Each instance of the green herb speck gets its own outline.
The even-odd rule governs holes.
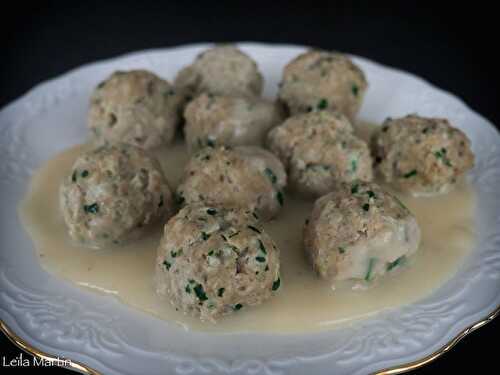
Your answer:
[[[171,263],[169,263],[169,262],[165,260],[163,263],[163,264],[168,271],[171,267]]]
[[[266,261],[266,258],[261,256],[258,256],[255,258],[258,262],[263,263]]]
[[[344,247],[338,247],[339,252],[340,254],[344,254],[346,251]]]
[[[84,178],[86,178],[89,174],[89,173],[87,170],[83,170],[81,173],[81,177]]]
[[[267,254],[266,248],[265,247],[262,241],[259,238],[258,243],[259,241],[259,247],[261,251],[265,254]]]
[[[282,206],[284,205],[284,200],[283,193],[280,191],[278,191],[276,196],[278,201],[281,207]]]
[[[351,88],[352,92],[354,96],[357,96],[359,92],[359,87],[357,85],[353,84]]]
[[[186,293],[191,293],[191,288],[189,284],[187,285],[186,285],[185,289]]]
[[[97,203],[94,203],[90,205],[85,205],[83,206],[84,210],[86,213],[90,213],[95,214],[99,212],[99,207]]]
[[[368,268],[367,272],[365,276],[365,281],[370,281],[370,280],[372,276],[373,268],[376,261],[376,258],[370,258],[368,266]]]
[[[72,182],[76,182],[77,178],[77,174],[75,170],[72,175]]]
[[[267,176],[268,176],[272,183],[273,184],[275,184],[277,182],[277,178],[273,171],[271,169],[267,168],[264,171]]]
[[[376,196],[374,192],[370,190],[366,192],[368,193],[367,194],[369,198],[376,198]]]
[[[225,289],[226,288],[219,288],[218,291],[218,297],[222,297],[224,293]]]
[[[208,213],[206,214],[212,215],[212,216],[216,214],[217,212],[217,210],[213,208],[208,208],[206,212]]]
[[[367,203],[362,206],[362,207],[364,211],[369,211],[370,205]]]
[[[238,303],[239,304],[234,305],[233,309],[236,311],[241,309],[243,306],[242,304]]]
[[[404,178],[409,178],[414,176],[417,175],[417,169],[416,171],[415,169],[403,175]]]
[[[320,100],[317,105],[317,109],[322,110],[326,109],[328,106],[328,101],[324,98]]]
[[[275,291],[278,289],[279,289],[280,285],[280,278],[279,278],[273,282],[272,286],[272,290]]]
[[[261,232],[260,230],[255,227],[251,225],[248,225],[248,228],[255,232],[260,234]]]
[[[200,284],[198,284],[193,288],[196,295],[200,301],[204,301],[208,299],[202,285]]]
[[[390,271],[397,266],[401,265],[405,261],[406,257],[404,255],[398,258],[393,262],[388,263],[387,266],[387,271]]]
[[[201,235],[202,238],[205,242],[210,236],[210,235],[203,231],[202,230]]]
[[[352,185],[351,189],[351,193],[354,194],[358,193],[359,187],[359,185],[357,184],[353,184],[355,185]]]

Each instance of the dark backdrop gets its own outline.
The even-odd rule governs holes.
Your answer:
[[[263,8],[252,2],[229,6],[217,1],[202,5],[186,0],[179,3],[160,3],[161,5],[147,6],[142,2],[121,3],[88,1],[78,5],[63,3],[32,4],[20,2],[2,10],[0,17],[1,44],[0,57],[0,108],[37,84],[86,63],[115,56],[132,51],[206,41],[259,41],[302,44],[354,53],[411,72],[460,97],[470,106],[496,124],[500,124],[498,73],[496,53],[499,33],[494,9],[470,2],[464,7],[458,1],[450,5],[403,2],[388,4],[372,1],[329,2],[329,6],[319,6],[304,2],[300,5],[293,5],[286,2],[268,1]],[[429,365],[414,374],[446,373],[452,370],[479,370],[480,366],[494,366],[494,340],[500,326],[497,320],[464,339],[450,352]],[[20,352],[0,333],[0,355],[11,359]],[[63,369],[53,373],[67,373]]]

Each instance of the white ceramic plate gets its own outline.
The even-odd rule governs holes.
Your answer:
[[[116,69],[146,68],[172,81],[179,69],[193,60],[196,55],[209,45],[195,45],[185,47],[137,53],[83,67],[38,86],[0,112],[0,244],[0,315],[3,329],[17,342],[36,354],[44,353],[69,358],[82,364],[81,371],[90,372],[94,369],[105,374],[200,374],[274,374],[335,373],[364,374],[390,368],[408,369],[440,353],[471,326],[494,315],[500,305],[500,137],[491,124],[455,97],[434,87],[413,75],[382,66],[362,58],[353,57],[366,73],[370,85],[360,116],[364,120],[380,122],[388,116],[399,116],[414,112],[424,115],[447,117],[470,137],[476,157],[476,166],[470,176],[478,196],[476,219],[478,241],[472,253],[456,276],[427,298],[411,305],[383,313],[345,328],[323,333],[286,335],[192,333],[126,307],[112,297],[92,294],[53,277],[42,270],[34,254],[32,243],[23,230],[16,213],[16,207],[27,187],[33,170],[61,150],[84,140],[86,135],[86,113],[89,95],[96,84]],[[303,51],[304,47],[243,43],[239,46],[256,59],[266,78],[265,95],[274,97],[284,64]]]

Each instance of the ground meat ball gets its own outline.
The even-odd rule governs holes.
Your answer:
[[[415,218],[407,208],[394,196],[385,191],[374,183],[353,182],[340,184],[334,191],[318,199],[304,228],[304,240],[305,250],[316,272],[323,278],[330,278],[334,280],[361,279],[369,282],[402,264],[417,251],[420,240],[420,230]]]
[[[194,97],[203,92],[221,95],[236,96],[247,96],[251,97],[261,95],[263,84],[263,78],[258,69],[256,62],[250,57],[234,46],[228,45],[220,45],[207,50],[197,56],[196,60],[191,65],[184,68],[178,73],[174,84],[187,95]]]
[[[183,98],[175,92],[171,84],[150,72],[142,70],[136,70],[127,72],[115,72],[106,80],[99,84],[92,95],[88,119],[88,125],[91,131],[91,139],[98,144],[108,143],[112,144],[127,143],[145,149],[150,149],[163,144],[168,144],[173,140],[176,128],[180,118],[179,113]]]
[[[261,99],[223,96],[215,96],[211,94],[202,94],[187,106],[184,115],[186,122],[184,130],[188,147],[191,152],[209,145],[227,145],[231,146],[242,145],[261,145],[269,129],[283,120],[284,116],[281,107],[270,101]]]
[[[328,111],[318,111],[293,116],[287,119],[283,124],[276,127],[268,134],[267,145],[279,157],[286,167],[289,173],[290,183],[295,190],[306,196],[318,197],[330,191],[336,182],[359,180],[370,181],[372,177],[372,162],[367,144],[352,133],[352,126],[347,118],[338,112]]]
[[[127,145],[104,146],[82,154],[75,162],[69,175],[63,182],[60,188],[60,206],[71,237],[76,242],[93,247],[99,247],[109,244],[122,244],[128,240],[140,237],[150,223],[169,216],[172,212],[173,201],[171,191],[156,160],[148,156],[141,149]]]
[[[338,53],[315,50],[311,50],[300,55],[287,64],[284,70],[279,92],[279,98],[286,103],[292,114],[319,109],[332,109],[340,111],[352,120],[359,110],[367,87],[367,82],[363,72],[346,56]]]
[[[227,209],[197,204],[186,206],[166,224],[163,237],[158,250],[156,273],[157,292],[161,295],[167,295],[174,306],[187,314],[199,317],[203,320],[214,321],[223,316],[247,307],[260,304],[269,298],[280,287],[279,258],[279,251],[270,237],[263,231],[251,212],[238,209]]]
[[[429,195],[449,192],[459,177],[474,166],[474,156],[470,147],[470,141],[462,131],[451,126],[448,120],[439,118],[427,118],[411,115],[397,119],[387,119],[372,138],[372,147],[375,158],[376,171],[388,182],[401,191],[406,191],[416,195]]]
[[[252,211],[261,219],[267,220],[276,216],[283,204],[283,195],[282,190],[286,184],[286,174],[280,161],[271,153],[261,148],[254,146],[239,146],[233,149],[222,146],[218,148],[206,147],[195,154],[189,162],[185,170],[183,181],[177,190],[177,198],[188,204],[199,202],[203,202],[207,204],[234,207],[243,207]]]

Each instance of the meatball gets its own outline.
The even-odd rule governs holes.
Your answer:
[[[180,71],[175,80],[175,86],[181,90],[187,95],[194,97],[203,92],[221,95],[236,96],[247,96],[251,97],[260,95],[263,87],[263,78],[258,69],[256,62],[250,57],[234,46],[230,45],[219,45],[205,51],[198,55],[194,62]]]
[[[234,207],[241,207],[253,211],[260,219],[267,220],[276,216],[283,204],[283,195],[282,190],[286,184],[286,174],[280,161],[271,153],[261,148],[254,146],[239,146],[233,149],[224,146],[217,148],[207,147],[194,154],[185,169],[184,178],[177,190],[177,196],[180,201],[189,204],[200,202],[210,205],[214,205]]]
[[[60,190],[60,207],[71,237],[75,242],[96,248],[110,244],[120,244],[139,237],[143,234],[148,225],[171,214],[173,205],[172,193],[156,160],[150,157],[141,149],[128,145],[118,145],[116,146],[103,146],[83,154],[76,160],[69,175],[62,183]]]
[[[299,55],[285,66],[279,92],[279,97],[288,107],[292,114],[319,109],[332,109],[340,111],[352,120],[359,110],[367,87],[367,82],[361,69],[357,66],[346,56],[339,53],[316,50],[312,50]]]
[[[135,70],[126,72],[117,71],[97,86],[91,98],[88,120],[88,125],[91,131],[91,139],[98,144],[110,143],[109,144],[125,143],[145,149],[150,149],[163,144],[168,144],[173,140],[176,128],[180,119],[179,112],[183,100],[182,96],[176,93],[172,85],[150,72],[142,70]]]
[[[164,232],[158,251],[156,270],[157,294],[168,296],[173,305],[187,314],[199,317],[203,320],[214,321],[223,316],[246,307],[260,304],[269,298],[280,287],[280,274],[279,251],[270,237],[263,231],[251,212],[239,209],[228,209],[197,204],[186,206],[165,225]]]
[[[304,228],[304,242],[305,250],[315,270],[320,277],[335,280],[359,279],[370,281],[392,270],[406,261],[408,257],[417,251],[420,240],[420,229],[414,216],[396,197],[385,191],[374,183],[354,182],[340,184],[334,191],[320,198],[315,202],[311,215]]]
[[[196,150],[208,145],[261,145],[269,129],[273,126],[281,122],[284,118],[281,107],[272,102],[262,99],[224,96],[215,96],[211,94],[203,94],[188,104],[184,113],[186,121],[184,128],[187,144],[190,151]]]
[[[414,195],[430,195],[450,192],[458,178],[474,166],[474,159],[469,140],[463,132],[451,126],[448,120],[439,118],[427,118],[414,115],[409,115],[403,118],[393,119],[387,119],[372,138],[372,148],[375,159],[375,167],[377,172],[389,183],[399,190],[412,193]]]
[[[359,180],[370,181],[372,177],[372,162],[367,144],[353,134],[353,127],[347,118],[339,112],[325,111],[318,111],[293,116],[289,118],[282,124],[272,129],[268,135],[267,143],[270,150],[278,156],[287,168],[291,186],[302,195],[316,197],[323,195],[330,191],[336,182]]]

